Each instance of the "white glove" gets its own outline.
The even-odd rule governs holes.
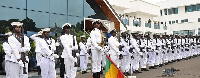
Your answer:
[[[102,47],[98,46],[96,48],[101,51],[102,51]]]
[[[76,46],[72,46],[72,49],[75,50],[78,48]]]
[[[56,43],[55,45],[58,46],[61,44],[57,42]]]
[[[119,50],[117,53],[117,55],[120,55],[121,54]]]
[[[76,53],[76,56],[79,57],[81,55],[78,53]]]
[[[18,63],[21,67],[24,67],[24,65],[21,59]]]
[[[58,58],[60,57],[56,54],[52,54],[54,58]]]
[[[73,59],[72,61],[77,63],[77,58],[76,57],[74,58]]]
[[[127,49],[130,49],[130,46],[127,46]]]
[[[86,55],[87,57],[91,57],[90,56],[87,52]]]
[[[26,51],[25,47],[22,47],[20,51],[21,52],[25,52]]]
[[[53,54],[52,57],[51,55],[49,59],[53,61],[55,61],[54,58]]]

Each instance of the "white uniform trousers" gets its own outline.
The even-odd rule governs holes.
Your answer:
[[[6,60],[5,61],[5,68],[6,74],[6,78],[10,78],[10,63],[11,65],[10,61]]]
[[[148,62],[149,67],[150,66],[154,66],[155,62],[155,58],[156,56],[155,52],[151,51],[147,53],[149,54]]]
[[[128,72],[130,68],[131,57],[128,53],[128,55],[123,55],[123,57],[121,67],[122,72]]]
[[[69,58],[65,58],[64,61],[66,74],[67,78],[75,78],[76,76],[77,67],[74,67],[74,62]]]
[[[107,59],[106,54],[103,54],[102,57],[102,67],[105,67],[106,63],[106,57]]]
[[[156,50],[154,51],[158,54],[155,56],[155,65],[159,65],[160,63],[160,50]]]
[[[42,57],[40,52],[36,52],[36,56],[37,66],[40,66],[41,57]]]
[[[137,70],[139,69],[139,65],[140,55],[138,53],[134,53],[133,55],[134,59],[131,59],[132,71]]]
[[[87,67],[88,59],[86,55],[80,55],[80,65],[81,71],[86,71]]]
[[[55,66],[55,62],[47,58],[43,57],[41,57],[40,67],[41,69],[41,74],[42,78],[56,78],[56,73]]]
[[[92,54],[92,72],[95,73],[102,71],[101,70],[101,64],[102,56],[102,52],[96,49],[93,49],[91,50]]]
[[[110,55],[111,60],[115,63],[115,64],[119,69],[119,58],[118,57],[120,56],[111,54]]]
[[[142,56],[143,56],[140,60],[140,64],[141,68],[146,68],[147,62],[147,53],[143,53]]]
[[[16,63],[10,62],[10,78],[28,78],[28,63],[26,63],[26,64],[25,67],[26,65],[26,70],[27,74],[23,74],[23,67],[19,66],[20,65]]]

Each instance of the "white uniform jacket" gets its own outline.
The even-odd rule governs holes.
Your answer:
[[[134,48],[133,51],[140,54],[141,55],[142,55],[139,51],[139,44],[138,46],[137,42],[135,38],[131,38],[130,42],[131,44],[131,46],[129,47]]]
[[[3,49],[5,53],[6,53],[5,58],[6,61],[10,61],[12,53],[12,50],[9,44],[7,43],[9,42],[4,42],[2,46],[3,46]]]
[[[108,40],[108,45],[110,48],[109,54],[115,55],[119,55],[120,51],[119,53],[119,48],[118,48],[120,44],[119,43],[116,37],[111,36]]]
[[[82,42],[79,43],[80,51],[80,55],[86,55],[87,53],[87,49],[86,44],[85,44]]]
[[[24,36],[24,47],[21,47],[21,43],[14,37],[17,35],[14,34],[8,38],[8,43],[12,45],[10,47],[12,48],[13,54],[12,53],[10,61],[17,63],[19,62],[16,60],[21,58],[21,52],[26,52],[30,51],[31,47],[30,48],[29,38],[26,36]],[[28,60],[28,57],[25,58]]]
[[[124,38],[120,38],[120,39],[122,46],[125,46],[121,49],[125,52],[122,53],[122,55],[126,55],[129,54],[129,50],[130,48],[129,43],[131,42],[127,41],[127,43]]]
[[[55,49],[56,51],[55,40],[51,38],[50,38],[47,40],[46,40],[43,38],[39,40],[39,46],[41,49],[41,55],[44,57],[51,59],[53,61],[54,61],[54,57],[53,56]]]
[[[101,31],[99,29],[95,28],[91,31],[90,35],[91,39],[91,49],[103,50],[102,49],[102,47],[97,44],[102,42]]]
[[[73,46],[73,35],[67,34],[63,35],[60,37],[61,42],[63,46],[64,47],[63,52],[61,57],[64,58],[69,58],[73,61],[75,61],[74,57],[72,55],[72,50],[77,50],[78,48],[77,41],[76,40],[76,36],[74,36],[75,46]]]

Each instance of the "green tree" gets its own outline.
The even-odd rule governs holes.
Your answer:
[[[33,31],[38,32],[38,29],[34,26],[36,25],[34,21],[31,19],[27,17],[26,19],[22,20],[22,21],[24,24],[24,29],[25,33],[27,31]]]

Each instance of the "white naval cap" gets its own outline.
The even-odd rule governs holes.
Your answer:
[[[8,32],[4,34],[7,35],[9,36],[12,35],[12,32]]]
[[[12,22],[11,25],[14,26],[22,26],[23,24],[24,23],[16,22]]]
[[[137,33],[137,31],[131,31],[131,33]]]
[[[96,19],[92,22],[92,26],[93,25],[96,23],[101,23],[101,21],[97,19]]]
[[[71,24],[70,23],[66,23],[62,25],[62,29],[64,29],[65,26],[67,26],[71,27]]]
[[[42,35],[43,33],[43,31],[40,31],[39,30],[38,35]]]
[[[80,36],[80,38],[85,38],[85,35],[81,35],[83,36]]]
[[[42,30],[42,32],[46,31],[50,31],[51,28],[45,28],[40,30]]]
[[[121,30],[121,34],[122,33],[126,32],[126,30]]]

